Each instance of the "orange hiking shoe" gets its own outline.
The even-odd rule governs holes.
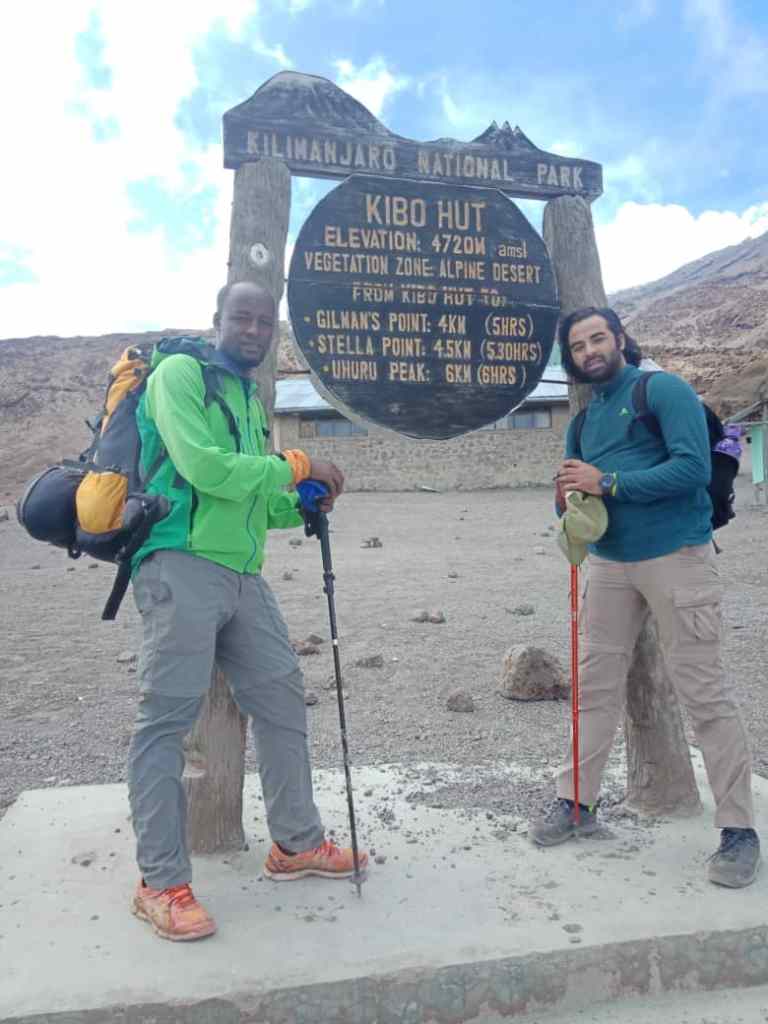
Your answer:
[[[263,874],[270,879],[279,881],[296,879],[312,875],[329,878],[349,878],[354,876],[354,860],[351,848],[340,848],[327,838],[321,845],[314,849],[294,854],[285,854],[274,842],[263,868]],[[359,865],[361,873],[365,870],[368,864],[368,854],[359,850]]]
[[[173,941],[192,941],[212,935],[216,930],[215,922],[195,898],[189,884],[183,884],[161,890],[152,889],[140,881],[135,892],[131,910],[137,917],[150,923],[155,931],[160,937]]]

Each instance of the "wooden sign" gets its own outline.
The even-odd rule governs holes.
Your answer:
[[[392,133],[360,103],[329,80],[320,77],[284,71],[265,82],[251,98],[226,112],[223,117],[224,166],[231,169],[266,156],[283,159],[293,174],[321,178],[342,179],[356,173],[497,188],[512,196],[546,199],[561,195],[580,195],[591,201],[602,193],[602,167],[595,162],[564,157],[538,149],[518,127],[512,129],[506,120],[501,128],[494,122],[479,137],[467,143],[448,138],[421,143]]]
[[[497,190],[460,187],[360,175],[351,177],[319,202],[300,232],[292,257],[287,298],[295,337],[310,366],[330,395],[363,417],[411,437],[446,439],[494,422],[519,405],[537,385],[550,354],[559,311],[555,281],[545,244],[512,201]]]

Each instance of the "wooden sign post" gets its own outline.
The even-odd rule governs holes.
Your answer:
[[[186,743],[185,783],[189,805],[187,832],[190,851],[197,853],[209,853],[242,848],[245,842],[242,818],[246,724],[218,667],[195,728]],[[235,175],[227,282],[250,281],[265,286],[273,296],[277,308],[283,293],[285,250],[290,210],[291,178],[282,161],[267,159],[242,165]],[[276,350],[275,342],[254,377],[267,418],[271,422],[274,407]]]

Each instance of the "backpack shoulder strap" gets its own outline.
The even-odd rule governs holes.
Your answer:
[[[702,403],[705,415],[710,443],[710,447],[714,449],[716,445],[723,441],[726,437],[724,424],[720,418],[708,404]]]
[[[219,407],[226,421],[229,430],[235,442],[236,452],[240,453],[242,449],[241,435],[234,416],[221,394],[219,387],[219,374],[215,366],[201,361],[200,365],[205,389],[204,396],[204,403],[206,407],[215,402]]]
[[[658,437],[663,435],[657,418],[649,408],[647,394],[649,381],[658,371],[643,371],[633,386],[632,399],[635,411],[635,416],[632,423],[639,422],[643,424],[649,432]]]
[[[581,441],[581,437],[586,417],[586,407],[578,412],[574,418],[573,423],[574,441],[580,458],[582,454]]]

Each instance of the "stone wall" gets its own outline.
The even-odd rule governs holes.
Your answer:
[[[506,487],[551,486],[552,476],[563,455],[564,433],[569,419],[567,408],[553,407],[552,429],[510,429],[490,431],[476,431],[449,441],[419,441],[406,438],[381,428],[370,426],[368,436],[307,438],[299,436],[299,416],[281,415],[275,425],[275,445],[280,448],[300,448],[312,457],[328,459],[339,465],[345,473],[348,489],[356,491],[404,491],[426,486],[439,490],[468,490]]]

